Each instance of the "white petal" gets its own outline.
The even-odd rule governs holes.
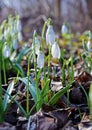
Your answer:
[[[52,46],[51,52],[53,57],[54,58],[55,58],[59,59],[60,57],[60,49],[57,43],[55,42]]]
[[[21,32],[18,32],[18,38],[19,42],[23,40],[23,37]]]
[[[40,46],[40,42],[38,38],[39,37],[35,37],[35,43],[32,43],[32,48],[33,50],[35,46],[35,53],[38,54],[39,52]]]
[[[6,58],[10,57],[10,53],[11,54],[9,46],[5,45],[3,51],[3,56]]]
[[[87,44],[87,46],[88,52],[91,48],[91,44],[90,39]]]
[[[5,28],[4,33],[3,35],[6,40],[8,33],[8,29],[6,29]]]
[[[13,47],[15,50],[18,49],[18,43],[17,39],[14,39],[13,43]]]
[[[37,57],[37,62],[38,68],[43,68],[44,66],[44,55],[40,50]]]
[[[17,23],[17,31],[20,32],[22,31],[22,25],[20,20],[18,20]]]
[[[10,60],[13,62],[15,60],[16,52],[15,50],[10,57]]]
[[[53,26],[49,25],[46,32],[46,40],[47,44],[53,45],[55,41],[55,33],[53,29]]]
[[[64,24],[63,24],[61,29],[61,33],[64,34],[68,33],[68,27]]]

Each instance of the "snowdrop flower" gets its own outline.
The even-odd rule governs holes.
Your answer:
[[[53,58],[55,58],[59,59],[60,57],[60,49],[57,43],[55,41],[54,44],[52,46],[51,51]]]
[[[17,39],[14,39],[13,44],[13,49],[16,49],[14,50],[18,49],[18,43]]]
[[[12,24],[11,29],[11,36],[14,36],[15,34],[14,26]]]
[[[9,14],[9,18],[8,21],[10,25],[13,25],[14,21],[13,17],[10,15]]]
[[[10,30],[6,29],[5,28],[4,33],[3,35],[6,40],[9,32],[9,31]]]
[[[88,52],[91,48],[89,47],[91,47],[91,43],[89,39],[87,44],[87,48]]]
[[[17,31],[20,32],[22,31],[22,25],[20,20],[17,20]]]
[[[23,39],[22,33],[20,32],[18,32],[18,39],[20,43]]]
[[[55,33],[53,29],[53,26],[52,25],[48,25],[48,27],[46,33],[46,40],[47,44],[53,45],[55,41]]]
[[[63,34],[67,34],[69,31],[67,25],[63,24],[61,30],[62,35]]]
[[[11,54],[10,49],[8,45],[5,45],[3,49],[3,56],[6,58],[10,57]]]
[[[43,52],[39,51],[39,52],[37,56],[37,62],[38,68],[43,68],[44,66],[44,56]]]
[[[10,60],[13,62],[15,60],[16,52],[15,50],[10,57]]]
[[[38,54],[39,52],[40,46],[40,42],[37,36],[35,36],[34,43],[32,43],[32,49],[36,48],[35,49],[35,53]]]

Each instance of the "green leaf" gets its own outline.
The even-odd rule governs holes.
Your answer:
[[[90,85],[89,94],[89,98],[88,103],[89,105],[88,106],[90,110],[90,114],[92,117],[92,84]],[[91,119],[92,119],[92,118],[91,117]]]
[[[1,40],[0,43],[0,118],[2,115],[4,110],[3,109],[3,103],[2,94],[3,96],[2,91],[2,76],[1,71],[2,67],[1,69],[2,65],[2,46],[3,44]],[[1,118],[0,120],[1,122]]]
[[[34,81],[31,77],[30,75],[29,80],[30,81],[32,85],[36,87],[36,85]]]
[[[4,112],[7,108],[7,105],[9,100],[9,96],[6,94],[5,94],[3,102]],[[6,92],[10,95],[11,95],[14,85],[14,81],[12,81],[9,85]]]
[[[0,97],[0,114],[2,115],[4,111],[3,106],[2,97]]]
[[[17,73],[18,71],[19,73],[23,78],[25,76],[24,71],[21,65],[16,62],[13,64],[13,67],[16,71],[17,69]]]
[[[7,97],[8,95],[12,102],[13,101],[14,101],[22,112],[23,112],[26,117],[27,117],[27,113],[26,112],[22,106],[20,104],[15,98],[16,97],[13,97],[7,93],[7,92],[4,88],[3,90],[7,95]],[[10,105],[9,103],[8,107]],[[5,112],[6,112],[6,111],[5,110]]]
[[[19,62],[20,62],[24,55],[26,55],[31,49],[32,48],[24,47],[23,48],[16,58],[16,61]]]
[[[48,97],[47,93],[49,92],[49,87],[50,79],[47,79],[45,83],[41,92],[41,98],[43,99],[44,97],[44,100],[42,101],[48,102]]]
[[[54,105],[57,101],[63,94],[67,92],[67,90],[72,86],[69,84],[68,83],[66,87],[62,89],[58,92],[55,94],[54,95],[50,100],[49,103],[50,105]]]
[[[18,77],[19,80],[23,82],[26,86],[26,88],[27,86],[33,98],[35,103],[37,103],[37,99],[36,90],[36,85],[32,86],[34,85],[29,82],[31,81],[27,79],[29,78],[22,78]],[[38,94],[40,94],[40,89],[38,89]]]

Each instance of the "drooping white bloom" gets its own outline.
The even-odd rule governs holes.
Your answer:
[[[64,24],[63,23],[61,30],[62,35],[63,34],[67,34],[69,32],[68,27]]]
[[[39,51],[39,52],[37,56],[37,62],[38,68],[43,68],[44,66],[44,56],[43,52]]]
[[[23,39],[22,33],[20,32],[18,32],[18,39],[20,43]]]
[[[52,25],[48,25],[48,27],[46,33],[46,43],[52,45],[54,44],[55,40],[55,33],[53,29],[53,26]]]
[[[18,49],[18,43],[17,39],[14,39],[13,44],[13,49],[16,49],[14,50]]]
[[[36,35],[34,43],[32,43],[32,47],[33,51],[35,47],[35,53],[38,54],[39,52],[40,46],[40,42],[37,36]]]
[[[4,37],[6,40],[9,32],[9,29],[5,29],[4,32],[3,37],[4,35]]]
[[[20,20],[17,20],[17,26],[16,24],[17,28],[17,31],[20,32],[22,31],[22,25]]]
[[[10,60],[13,62],[15,60],[16,52],[15,50],[10,57]]]
[[[60,57],[60,49],[57,43],[55,41],[54,44],[53,44],[51,49],[51,53],[53,57],[54,58],[55,58],[59,59]]]
[[[11,54],[10,49],[8,45],[5,45],[3,49],[3,56],[6,58],[10,57]]]
[[[91,48],[91,44],[90,40],[88,41],[86,47],[87,45],[87,47],[88,52]]]
[[[14,26],[12,24],[11,29],[11,36],[14,36],[15,34]]]

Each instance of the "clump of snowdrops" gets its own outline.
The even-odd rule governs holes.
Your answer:
[[[92,36],[91,31],[88,31],[88,34],[86,42],[85,40],[82,41],[83,45],[84,53],[83,51],[83,55],[82,53],[81,55],[83,62],[84,69],[89,73],[92,74],[92,55],[91,57],[92,49],[92,44],[91,46],[92,42],[91,44],[92,40]]]
[[[52,94],[52,92],[50,84],[50,72],[51,62],[51,58],[57,59],[59,60],[61,56],[61,51],[58,43],[56,38],[52,23],[51,19],[48,19],[44,24],[42,29],[42,33],[41,38],[40,40],[39,37],[36,31],[34,31],[33,38],[33,40],[30,52],[29,51],[27,56],[28,62],[28,64],[27,77],[22,77],[24,78],[18,77],[17,76],[17,80],[19,80],[23,82],[25,84],[26,88],[26,103],[26,110],[23,111],[25,115],[26,112],[26,117],[29,117],[30,114],[35,107],[37,112],[38,111],[39,111],[43,104],[54,105],[57,101],[63,94],[67,92],[67,91],[71,86],[72,82],[74,81],[73,74],[73,63],[71,58],[71,69],[72,73],[71,80],[67,81],[66,83],[66,87],[57,92]],[[34,101],[34,105],[30,110],[29,105],[29,101],[30,97],[29,94],[31,94],[32,98]],[[31,63],[35,64],[34,65],[34,79],[32,78],[31,73],[32,71],[30,67]],[[48,55],[45,55],[45,46],[48,50]],[[42,81],[43,81],[41,88],[39,86],[39,82]],[[71,76],[70,70],[69,73]],[[64,72],[63,70],[63,74],[64,76]],[[46,31],[46,35],[45,33]],[[63,80],[65,80],[64,78]],[[69,71],[69,68],[68,69]]]
[[[71,69],[72,70],[68,71],[70,76],[71,79],[70,80],[66,82],[66,86],[57,92],[52,94],[52,92],[50,84],[50,76],[51,58],[52,58],[60,60],[61,56],[61,51],[58,43],[56,37],[53,27],[51,19],[48,19],[44,24],[42,30],[41,38],[40,40],[36,31],[34,31],[33,38],[32,46],[29,48],[23,48],[18,55],[19,56],[15,56],[17,55],[18,44],[23,40],[22,33],[22,27],[21,22],[19,18],[19,16],[13,17],[9,16],[8,20],[3,22],[0,28],[1,38],[1,44],[0,51],[1,49],[0,73],[3,69],[4,79],[5,84],[6,82],[6,70],[11,67],[6,67],[6,63],[10,66],[16,68],[17,66],[17,70],[18,74],[14,81],[10,84],[8,92],[6,91],[4,89],[4,92],[6,92],[6,96],[13,101],[15,101],[20,109],[24,114],[27,119],[29,117],[34,108],[36,108],[36,111],[39,111],[43,104],[54,105],[57,101],[63,94],[67,92],[74,80],[73,69],[73,61],[71,57],[71,65],[69,69],[67,65],[68,70],[71,68]],[[26,110],[17,102],[15,98],[12,98],[11,93],[15,83],[17,82],[20,81],[24,83],[26,88]],[[24,75],[23,70],[20,64],[19,64],[21,60],[24,55],[26,55],[28,63],[27,71],[27,75]],[[34,80],[31,76],[31,67],[30,69],[31,63],[35,64],[34,65],[34,72],[35,78]],[[31,95],[33,100],[34,100],[34,104],[32,108],[30,109],[29,105],[30,97],[29,95]],[[65,70],[64,66],[62,71],[63,79],[62,79],[65,83],[65,73],[64,68]],[[48,51],[48,55],[46,57],[45,52],[45,47],[47,47]],[[43,83],[40,89],[39,87],[39,83],[41,79],[43,82]],[[2,85],[1,87],[1,96],[2,94]],[[66,28],[63,28],[63,34],[65,29]],[[19,74],[20,72],[20,77],[18,76]],[[46,30],[46,35],[45,33]],[[72,73],[72,77],[71,75]]]
[[[17,55],[19,43],[20,42],[23,40],[22,31],[22,25],[20,19],[18,15],[14,16],[12,16],[10,15],[7,20],[4,20],[0,26],[0,51],[1,53],[0,58],[1,66],[1,70],[3,73],[2,77],[4,78],[1,78],[5,80],[4,81],[5,85],[7,82],[7,76],[6,76],[7,74],[11,69],[17,73],[19,72],[22,76],[24,75],[23,72],[22,68],[18,62],[16,57],[19,55]]]

